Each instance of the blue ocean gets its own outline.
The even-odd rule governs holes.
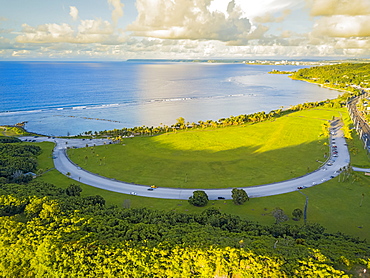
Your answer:
[[[157,126],[163,124],[169,125],[175,123],[177,118],[184,117],[186,121],[193,122],[218,119],[226,117],[263,111],[268,112],[272,110],[309,101],[317,101],[337,97],[338,92],[303,82],[292,80],[285,75],[272,75],[267,72],[273,69],[286,70],[296,70],[302,67],[292,66],[271,66],[236,64],[223,64],[175,62],[126,61],[124,62],[0,62],[0,125],[10,125],[26,121],[26,130],[42,134],[58,136],[75,135],[88,131],[96,131],[135,126]]]

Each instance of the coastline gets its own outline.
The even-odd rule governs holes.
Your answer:
[[[312,84],[318,85],[319,87],[326,88],[331,90],[335,90],[339,92],[349,93],[353,93],[353,92],[343,89],[333,87],[325,85],[325,84],[320,83],[309,80],[295,78],[290,75],[288,77],[292,79],[292,80],[301,81]]]
[[[310,101],[315,101],[337,97],[332,93],[303,85],[295,84],[284,76],[277,78],[272,78],[266,73],[275,66],[258,66],[239,64],[217,64],[213,67],[199,63],[189,64],[184,67],[182,63],[173,63],[164,65],[158,68],[158,64],[137,64],[136,63],[105,64],[113,73],[131,70],[141,73],[140,77],[133,74],[124,74],[123,80],[105,76],[105,80],[100,80],[100,85],[95,88],[91,88],[84,83],[96,82],[87,77],[86,82],[72,79],[73,90],[63,82],[56,84],[56,90],[51,92],[42,86],[47,80],[52,81],[52,77],[47,78],[39,84],[42,89],[29,87],[30,102],[36,110],[29,111],[21,105],[14,105],[24,101],[23,93],[18,94],[17,87],[13,88],[15,92],[5,95],[13,104],[4,105],[4,110],[25,110],[18,112],[2,113],[0,125],[9,125],[22,121],[29,121],[25,128],[29,132],[51,136],[77,135],[89,130],[96,131],[118,129],[129,127],[168,125],[172,124],[181,116],[189,122],[216,120],[233,115],[249,114],[261,111],[269,111],[279,108],[282,104],[286,107]],[[121,88],[124,80],[127,84],[123,92],[123,97],[116,97],[116,91],[102,85],[111,82],[111,88]],[[53,65],[60,73],[64,73],[66,68],[75,64]],[[296,66],[280,66],[282,70],[298,69]],[[46,71],[49,67],[47,63],[40,68]],[[138,78],[147,80],[143,85]],[[9,83],[12,90],[12,82],[21,80],[15,79]],[[56,98],[48,97],[52,93]],[[66,78],[74,77],[67,74]],[[43,99],[47,100],[44,107]],[[78,73],[82,65],[79,64]],[[189,70],[189,66],[196,71]],[[161,73],[158,78],[158,69]]]
[[[0,125],[0,128],[15,128],[19,130],[21,130],[20,135],[17,136],[42,136],[47,137],[47,135],[42,134],[28,131],[25,127],[23,124],[23,126],[15,125]]]

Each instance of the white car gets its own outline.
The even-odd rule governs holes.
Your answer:
[[[137,193],[135,192],[130,192],[131,195],[137,195]]]

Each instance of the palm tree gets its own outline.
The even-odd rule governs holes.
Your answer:
[[[180,129],[184,127],[185,123],[185,119],[183,117],[179,117],[177,120],[176,126],[180,128]]]

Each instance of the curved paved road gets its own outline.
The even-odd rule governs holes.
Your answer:
[[[53,154],[55,168],[59,171],[64,174],[70,173],[69,177],[82,183],[106,190],[127,194],[134,194],[140,196],[169,199],[187,199],[192,195],[194,190],[204,190],[207,194],[210,200],[215,200],[221,197],[227,199],[231,199],[231,188],[223,189],[190,189],[168,188],[160,187],[151,191],[148,190],[148,186],[130,184],[112,179],[109,179],[89,172],[82,169],[69,160],[66,154],[66,147],[82,147],[96,145],[110,144],[109,140],[97,139],[88,140],[76,139],[66,139],[42,137],[21,137],[23,141],[28,140],[39,142],[44,141],[48,141],[56,143]],[[317,170],[304,176],[290,180],[269,184],[251,187],[237,187],[244,189],[251,198],[275,195],[291,192],[298,190],[298,187],[310,187],[324,182],[340,174],[340,169],[348,165],[350,161],[349,153],[341,130],[339,120],[331,124],[331,144],[337,146],[337,157],[331,156],[330,160]]]

